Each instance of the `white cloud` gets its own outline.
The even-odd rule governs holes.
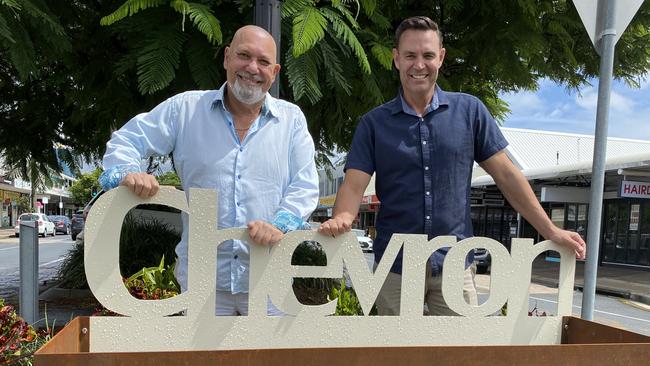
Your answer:
[[[596,90],[592,87],[588,87],[588,88],[581,90],[581,94],[576,94],[574,100],[576,104],[583,109],[592,110],[596,109],[598,96]]]
[[[610,108],[621,111],[629,111],[634,109],[635,105],[634,101],[628,98],[617,92],[613,91],[612,90],[610,98]]]
[[[575,103],[580,107],[587,110],[594,110],[597,108],[598,98],[598,89],[590,87],[581,91],[582,96],[576,94]],[[619,111],[628,111],[636,106],[635,105],[634,101],[617,92],[612,89],[610,96],[610,108]]]
[[[537,110],[541,108],[544,104],[541,98],[536,94],[532,92],[522,92],[518,93],[509,93],[503,96],[503,97],[509,105],[512,110]]]
[[[543,130],[593,135],[595,127],[598,95],[598,79],[591,80],[592,85],[586,86],[579,91],[567,92],[564,87],[545,80],[540,81],[539,90],[535,92],[510,93],[502,96],[510,105],[512,112],[505,120],[505,127]],[[650,140],[650,74],[644,79],[640,80],[641,88],[630,88],[622,82],[614,81],[612,85],[612,92],[610,96],[610,115],[608,131],[608,136],[635,139]]]

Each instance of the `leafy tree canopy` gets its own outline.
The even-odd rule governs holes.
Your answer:
[[[79,206],[84,206],[93,198],[93,192],[99,192],[101,188],[98,182],[99,177],[103,171],[101,168],[96,168],[93,172],[81,174],[70,188],[73,202]]]
[[[165,98],[184,90],[216,88],[225,80],[222,64],[224,48],[240,25],[253,23],[253,0],[111,0],[92,2],[42,0],[0,1],[0,154],[28,155],[40,164],[54,165],[50,147],[53,141],[73,148],[84,159],[94,159],[101,155],[111,132],[136,114],[150,109]],[[508,117],[508,105],[498,97],[500,92],[536,89],[539,78],[548,78],[571,89],[576,89],[598,74],[599,60],[571,0],[434,0],[286,0],[282,3],[281,78],[281,97],[299,104],[305,113],[318,150],[323,154],[348,147],[359,117],[373,107],[392,98],[400,85],[397,73],[393,71],[391,54],[393,31],[402,19],[415,15],[426,15],[438,22],[443,32],[447,54],[438,81],[444,89],[477,95],[500,121]],[[634,86],[650,67],[650,2],[645,2],[617,44],[614,65],[615,76]],[[24,46],[34,57],[17,57]]]

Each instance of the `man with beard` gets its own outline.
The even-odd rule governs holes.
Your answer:
[[[515,167],[505,153],[507,142],[486,107],[476,98],[466,94],[443,91],[436,83],[445,56],[442,35],[436,23],[423,15],[405,19],[398,27],[395,34],[394,63],[399,72],[401,87],[396,98],[374,109],[362,117],[356,130],[346,164],[344,181],[338,191],[333,212],[333,218],[322,224],[319,230],[323,234],[336,236],[349,230],[358,212],[361,199],[373,173],[376,173],[375,186],[381,205],[376,225],[377,235],[374,242],[375,262],[379,263],[393,233],[427,234],[428,238],[444,235],[452,235],[461,240],[472,236],[469,198],[472,169],[475,161],[493,177],[497,185],[512,206],[526,218],[545,238],[575,250],[577,258],[584,258],[585,243],[577,233],[559,229],[549,219],[522,173]],[[435,253],[430,259],[427,271],[425,298],[430,315],[454,315],[441,296],[441,269],[448,248]],[[376,300],[379,315],[399,315],[400,308],[402,257],[400,252]],[[463,292],[467,303],[476,305],[476,291],[470,266],[473,260],[472,253],[466,260]]]
[[[318,197],[318,178],[314,161],[315,149],[303,114],[298,106],[272,97],[267,93],[281,68],[276,62],[276,46],[271,34],[256,26],[245,26],[236,31],[229,47],[225,47],[224,64],[228,79],[220,89],[211,91],[190,91],[173,96],[146,113],[137,115],[112,135],[103,159],[105,171],[99,179],[105,190],[122,184],[141,197],[154,196],[160,187],[154,176],[141,172],[141,160],[151,156],[173,154],[174,166],[186,193],[193,187],[216,189],[218,193],[218,228],[247,227],[251,241],[261,245],[271,245],[281,240],[285,232],[301,228],[316,206]],[[248,314],[249,243],[233,240],[220,244],[217,256],[217,315],[244,315]],[[178,256],[175,272],[183,291],[187,288],[188,217],[183,213],[184,228],[181,241],[175,249]],[[269,303],[269,315],[280,313]]]

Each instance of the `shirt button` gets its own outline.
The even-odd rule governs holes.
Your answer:
[[[425,218],[427,220],[431,219],[429,218],[431,217],[427,215]]]
[[[430,167],[426,166],[423,168],[427,171],[430,169],[428,168]]]
[[[425,193],[428,197],[430,194],[430,192],[428,191]]]
[[[239,175],[241,174],[237,175],[237,179],[241,179],[241,175]]]
[[[243,147],[240,147],[239,151],[242,152],[243,152]]]
[[[238,259],[238,255],[234,255],[234,259]]]
[[[426,145],[427,141],[422,141],[422,144],[425,145]]]
[[[239,206],[240,206],[240,202],[236,202],[236,205]]]

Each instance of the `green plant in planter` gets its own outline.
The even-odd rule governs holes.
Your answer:
[[[165,267],[164,262],[164,255],[158,266],[143,268],[135,274],[124,280],[125,285],[131,294],[136,298],[143,299],[153,300],[170,298],[180,293],[180,287],[174,275],[174,265]]]
[[[334,299],[338,298],[338,300],[335,315],[363,315],[363,312],[355,292],[352,288],[347,288],[346,285],[345,278],[340,281],[340,288],[333,287],[330,297],[329,295],[327,299],[331,301]]]
[[[164,258],[168,258],[164,265],[169,266],[174,264],[176,256],[174,250],[180,239],[180,234],[165,224],[155,220],[139,221],[129,214],[125,217],[120,236],[120,270],[123,276],[128,276],[139,271],[143,268],[147,268],[160,262]],[[84,244],[82,240],[78,240],[68,254],[59,270],[58,275],[62,287],[69,288],[88,288],[84,267]]]

